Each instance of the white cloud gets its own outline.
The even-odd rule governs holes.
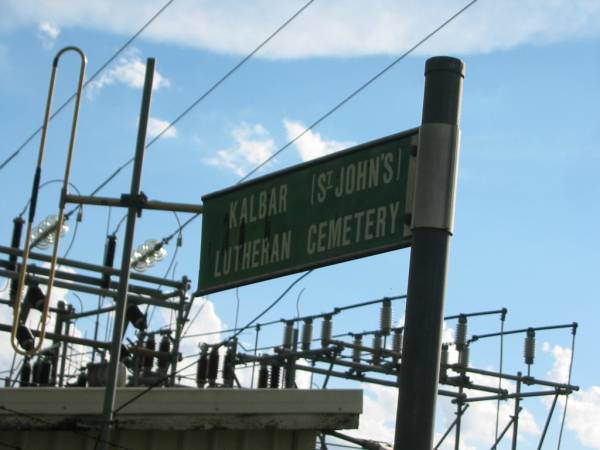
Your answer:
[[[88,85],[88,93],[92,98],[104,87],[115,84],[123,84],[129,87],[136,88],[142,88],[144,84],[146,65],[139,55],[137,50],[134,49],[126,55],[119,58],[114,66],[105,71]],[[161,88],[170,86],[170,81],[156,70],[155,70],[153,82],[153,89],[157,90]]]
[[[568,407],[566,419],[566,425],[568,429],[574,431],[580,442],[585,446],[594,449],[600,449],[600,409],[600,386],[591,386],[590,388],[575,392],[569,396]],[[553,381],[566,383],[568,379],[568,374],[571,355],[571,349],[556,345],[552,346],[548,342],[544,342],[543,347],[543,351],[552,354],[554,361],[552,368],[548,371],[548,375]],[[564,409],[565,397],[560,397],[560,402]]]
[[[589,390],[585,390],[572,394],[568,404],[568,410],[566,422],[568,428],[576,433],[577,437],[582,444],[593,449],[600,449],[600,386],[592,386]]]
[[[363,401],[363,413],[361,414],[359,428],[347,433],[354,436],[362,438],[390,443],[394,443],[394,436],[397,402],[397,389],[389,387],[370,384],[361,384],[364,390]]]
[[[256,56],[272,58],[292,58],[334,56],[358,56],[378,54],[400,54],[466,4],[468,0],[408,0],[401,2],[394,0],[329,0],[325,2],[315,2]],[[422,54],[457,53],[464,54],[496,51],[527,44],[543,44],[586,37],[597,37],[600,33],[600,3],[588,0],[556,0],[549,2],[534,0],[505,0],[500,2],[479,2],[418,51]],[[303,5],[305,0],[275,2],[268,0],[240,1],[180,0],[172,5],[144,33],[144,38],[226,53],[242,54],[247,53]],[[84,2],[21,0],[4,0],[0,28],[10,29],[49,19],[63,27],[81,27],[129,36],[162,6],[163,0],[133,0],[126,2],[115,0],[88,0]]]
[[[41,21],[38,25],[38,37],[41,41],[44,48],[49,50],[53,48],[56,40],[60,34],[60,29],[54,24],[50,22],[46,21]]]
[[[235,173],[240,176],[242,176],[272,155],[275,150],[275,143],[266,129],[260,124],[251,125],[244,123],[232,131],[232,136],[235,141],[235,146],[225,149],[218,150],[214,156],[203,160],[206,164],[227,169]]]
[[[225,324],[221,320],[216,313],[213,302],[203,297],[195,300],[190,311],[189,316],[190,320],[184,329],[186,336],[221,330],[225,328]],[[188,377],[179,379],[179,383],[186,385],[195,386],[196,384],[195,380],[197,355],[200,351],[199,344],[204,343],[212,344],[220,341],[221,337],[220,332],[202,337],[195,337],[183,339],[180,345],[179,351],[185,357],[178,365],[178,375]],[[171,311],[165,308],[160,309],[164,322],[169,323]]]
[[[156,117],[149,117],[148,123],[147,132],[149,138],[154,138],[166,129],[170,122],[160,119]],[[162,138],[164,139],[177,137],[177,129],[173,126],[166,131],[162,134]]]
[[[74,354],[72,361],[67,364],[67,373],[75,373],[77,369],[86,363],[89,359],[88,349],[84,346],[69,344],[69,354]],[[50,299],[50,307],[55,308],[59,301],[63,301],[67,304],[73,304],[76,311],[80,311],[81,307],[79,303],[74,297],[73,292],[68,289],[54,286],[52,289]],[[10,369],[14,352],[10,342],[10,335],[4,332],[1,340],[0,338],[0,371]],[[30,329],[39,329],[41,314],[38,310],[31,309],[26,324]],[[13,318],[13,309],[5,305],[0,305],[0,323],[12,324]],[[50,312],[46,324],[46,332],[53,332],[55,327],[56,317],[55,313]],[[82,337],[84,334],[76,322],[70,329],[69,334],[72,336]],[[62,271],[74,274],[76,271],[69,267],[59,265],[58,269]],[[51,343],[47,337],[41,347],[45,348],[49,346]],[[20,365],[22,357],[17,355],[17,365]],[[13,378],[18,378],[19,371],[18,370],[13,373]],[[40,266],[44,268],[49,268],[49,263],[44,263]],[[41,283],[42,292],[46,292],[47,288]],[[38,338],[35,339],[36,345],[39,341]]]
[[[568,379],[571,354],[571,350],[557,345],[551,346],[548,342],[544,342],[543,347],[543,351],[547,353],[551,353],[554,359],[553,367],[547,373],[550,380],[561,383],[567,383]]]
[[[323,139],[320,134],[311,130],[307,132],[294,143],[303,161],[308,161],[334,152],[346,148],[351,147],[355,143],[348,141],[340,141]],[[287,134],[287,138],[291,141],[302,133],[306,128],[301,122],[285,119],[284,124]]]

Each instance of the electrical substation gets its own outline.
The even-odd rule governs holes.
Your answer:
[[[3,339],[10,340],[15,354],[0,395],[0,440],[10,448],[29,449],[307,449],[361,448],[366,449],[425,450],[461,447],[461,424],[473,403],[488,402],[497,407],[496,434],[490,438],[489,449],[518,448],[520,413],[530,398],[547,397],[551,404],[537,448],[544,448],[552,417],[560,414],[560,399],[580,389],[575,384],[550,381],[534,374],[538,334],[561,329],[575,339],[577,323],[537,324],[518,329],[507,327],[508,309],[464,311],[444,315],[444,304],[447,256],[454,225],[460,132],[460,106],[465,67],[460,59],[433,57],[426,63],[422,125],[204,196],[200,205],[148,199],[140,185],[156,61],[147,60],[130,191],[116,198],[74,194],[70,179],[80,102],[85,80],[86,57],[80,49],[67,46],[54,58],[45,118],[29,204],[13,221],[13,232],[0,247],[0,276],[9,281],[0,302],[13,310],[13,323],[0,323]],[[189,335],[192,307],[203,295],[393,250],[411,253],[409,280],[405,292],[379,298],[343,300],[333,310],[262,321],[266,309],[246,326]],[[39,191],[44,187],[43,168],[46,134],[49,128],[55,79],[62,54],[76,52],[81,61],[67,160],[58,213],[41,220],[36,215]],[[105,236],[105,254],[83,261],[61,256],[61,237],[68,232],[68,221],[85,227],[81,212],[83,208],[120,208],[128,214],[114,232]],[[361,386],[370,384],[398,389],[397,411],[387,411],[397,421],[395,442],[373,441],[346,430],[358,429],[363,406]],[[181,244],[181,230],[197,216],[202,216],[202,241],[198,286],[192,279],[199,267],[186,267],[180,279],[149,275],[143,272],[165,258],[167,243]],[[191,215],[175,233],[134,247],[135,222],[147,209]],[[482,342],[502,342],[509,335],[523,336],[523,355],[499,353],[497,369],[474,367],[469,356]],[[452,403],[456,414],[441,436],[434,440],[436,401],[442,398]],[[335,321],[352,310],[371,311],[378,307],[379,317],[368,317],[351,329],[339,329]],[[174,317],[171,327],[151,328],[148,316],[149,307]],[[51,302],[52,287],[71,291],[82,303]],[[93,335],[84,337],[73,332],[77,319],[94,318]],[[472,324],[483,318],[497,318],[498,328],[471,334]],[[266,343],[261,336],[265,329],[279,328],[283,339]],[[183,339],[197,343],[196,354],[181,354]],[[240,333],[253,334],[253,347],[240,340]],[[499,413],[509,400],[513,407],[509,415]],[[274,305],[305,276],[300,274]],[[309,379],[308,387],[298,388],[300,375]],[[455,332],[443,334],[444,322]],[[75,350],[87,356],[84,365]],[[134,339],[126,338],[126,331],[134,331]],[[215,343],[212,334],[225,338]],[[502,368],[522,366],[513,372]]]

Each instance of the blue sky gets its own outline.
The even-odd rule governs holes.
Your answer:
[[[452,243],[446,305],[447,314],[508,307],[507,329],[579,322],[573,379],[584,391],[572,397],[563,449],[600,448],[600,436],[593,424],[600,422],[600,364],[597,359],[598,325],[598,258],[600,243],[595,231],[600,224],[598,170],[600,166],[597,106],[600,96],[600,3],[580,0],[547,2],[479,0],[469,11],[268,165],[260,174],[302,162],[308,158],[417,126],[420,120],[424,62],[430,55],[447,54],[462,58],[467,64],[462,117],[462,142],[455,233]],[[316,1],[277,37],[147,151],[142,188],[153,199],[199,203],[202,196],[233,183],[461,7],[460,1]],[[207,2],[177,0],[87,89],[83,103],[72,180],[83,193],[89,193],[119,165],[133,156],[145,57],[156,57],[159,79],[153,95],[151,133],[161,129],[303,4],[299,1]],[[0,23],[0,134],[0,160],[6,158],[41,124],[52,57],[61,46],[79,45],[89,57],[88,75],[92,73],[163,4],[159,1],[15,2],[3,2]],[[351,302],[405,293],[409,253],[408,249],[317,270],[302,282],[265,320],[295,315],[297,295],[302,287],[301,313],[320,313]],[[0,174],[3,213],[0,228],[4,244],[8,244],[12,221],[27,201],[39,141],[36,137]],[[106,209],[87,207],[69,257],[100,263],[108,219]],[[564,330],[539,334],[534,375],[547,378],[563,376],[571,336]],[[256,315],[292,281],[289,277],[240,288],[240,324]],[[235,325],[235,291],[212,294],[193,331],[212,330]],[[54,121],[50,130],[44,181],[62,176],[70,116],[64,113]],[[368,387],[361,435],[391,437],[390,425],[377,414],[382,405],[395,405],[392,392]],[[197,279],[201,223],[199,219],[184,230],[184,246],[178,251],[176,275]],[[170,234],[178,226],[172,214],[147,211],[139,222],[135,244]],[[547,405],[537,400],[528,400],[522,448],[536,447]],[[466,420],[465,448],[490,448],[489,438],[482,433],[488,411],[485,407]],[[379,312],[374,308],[348,314],[335,323],[335,331],[359,331],[376,327]],[[67,56],[60,68],[56,105],[72,92],[77,68],[75,58]],[[473,348],[473,366],[497,367],[496,340]],[[522,336],[507,339],[507,368],[522,371]],[[43,189],[37,219],[55,212],[58,184]],[[129,167],[100,193],[115,196],[129,190]],[[496,331],[498,319],[472,320],[471,333]],[[450,407],[440,401],[440,426],[452,417]],[[264,333],[264,344],[279,342],[280,328]],[[112,210],[109,228],[114,229],[123,212]],[[550,442],[556,442],[557,416],[551,424]],[[402,320],[403,304],[396,303],[395,320]],[[163,276],[167,261],[150,271]],[[77,324],[83,334],[90,323]],[[156,316],[156,327],[165,318]]]

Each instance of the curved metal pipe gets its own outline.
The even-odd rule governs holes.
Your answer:
[[[51,76],[41,138],[40,146],[33,184],[29,211],[25,244],[19,272],[17,295],[14,304],[14,313],[11,337],[11,344],[16,353],[26,356],[31,356],[37,353],[41,349],[46,332],[46,323],[48,315],[51,294],[57,263],[60,234],[65,216],[65,204],[64,199],[68,192],[70,172],[75,143],[79,112],[87,59],[83,51],[77,47],[69,46],[60,50],[53,59]],[[31,235],[35,214],[41,178],[42,167],[44,160],[47,133],[58,65],[60,58],[69,51],[74,51],[80,56],[81,60],[79,76],[68,151],[58,216],[55,228],[54,243],[50,265],[50,270],[41,318],[38,342],[30,349],[21,349],[16,341],[16,335],[19,324],[21,303],[23,299],[23,290],[25,283],[26,271],[32,240]]]

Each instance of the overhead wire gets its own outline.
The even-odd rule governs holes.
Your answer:
[[[244,176],[240,181],[244,181],[277,156],[296,142],[303,136],[338,110],[353,98],[369,86],[374,82],[436,34],[473,5],[480,0],[471,0],[471,1],[436,28],[377,73],[347,96],[341,101],[297,135],[291,140],[267,158]]]
[[[312,123],[300,133],[251,170],[240,179],[236,184],[242,183],[273,159],[287,149],[296,142],[303,136],[321,123],[337,111],[348,102],[382,76],[397,64],[408,56],[466,11],[472,6],[480,0],[472,0],[464,6],[411,47],[360,86]],[[192,216],[182,225],[181,230],[185,227],[202,214],[197,213]]]
[[[571,381],[573,365],[575,348],[576,329],[576,325],[575,323],[572,329],[571,351],[571,355],[569,365],[567,384],[571,385]],[[569,396],[566,396],[561,423],[559,435],[558,439],[557,450],[560,450],[566,417],[567,413]]]
[[[187,107],[174,119],[153,138],[145,145],[145,149],[149,148],[177,123],[220,86],[226,80],[249,60],[307,8],[316,0],[309,0],[289,18],[248,54],[213,84]],[[134,158],[132,157],[121,165],[92,191],[91,196],[95,195],[114,179],[122,170],[134,161]],[[187,225],[188,221],[183,227]]]
[[[118,48],[116,52],[103,63],[88,79],[83,86],[85,87],[89,84],[99,75],[142,33],[176,0],[169,0],[148,20],[127,40]],[[24,148],[39,134],[43,127],[40,126],[7,158],[0,164],[0,171],[10,163],[21,151]],[[64,110],[65,107],[78,95],[74,93],[59,107],[52,114],[49,118],[50,121]]]
[[[281,301],[290,290],[313,271],[312,270],[304,273],[298,277],[278,296],[276,300],[272,303],[237,332],[224,341],[214,346],[216,347],[221,347],[226,345],[238,336],[244,330],[251,326]],[[180,369],[175,372],[160,378],[154,383],[124,403],[114,410],[115,415],[121,410],[141,397],[149,392],[156,387],[160,385],[169,378],[180,373],[196,364],[198,360],[196,360]]]

